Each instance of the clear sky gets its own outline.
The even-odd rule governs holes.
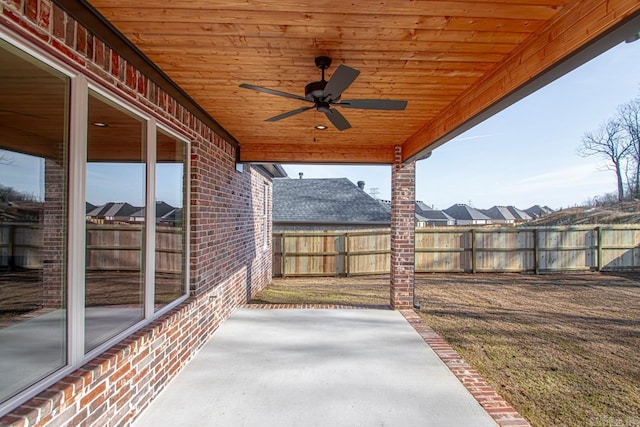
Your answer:
[[[468,203],[479,208],[489,208],[495,205],[513,205],[525,209],[535,204],[548,205],[557,208],[579,204],[596,195],[615,191],[616,183],[614,172],[602,170],[603,161],[597,157],[583,158],[576,154],[583,134],[596,128],[615,113],[617,106],[640,95],[640,41],[633,43],[619,45],[515,104],[435,150],[430,158],[416,163],[416,198],[443,210],[455,203]],[[359,180],[366,181],[366,191],[377,188],[379,198],[390,199],[391,168],[387,166],[287,165],[285,169],[291,178],[297,178],[299,172],[303,172],[305,178],[346,177],[355,183]]]

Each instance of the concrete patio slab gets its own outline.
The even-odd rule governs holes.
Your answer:
[[[135,423],[135,427],[184,426],[474,426],[496,426],[495,422],[471,395],[399,312],[387,310],[353,309],[270,310],[238,309],[220,328],[189,364],[151,404]]]

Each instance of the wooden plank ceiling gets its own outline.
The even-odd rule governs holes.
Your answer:
[[[158,0],[134,3],[128,0],[88,0],[93,6],[239,141],[241,161],[286,162],[393,163],[394,146],[403,146],[403,159],[425,152],[429,146],[623,21],[637,14],[640,8],[638,0],[497,0],[475,1],[378,0],[374,2],[334,0]],[[320,79],[320,70],[313,65],[315,56],[330,56],[334,62],[327,72],[328,78],[340,63],[359,70],[361,74],[343,94],[342,99],[401,99],[409,101],[405,111],[340,110],[353,127],[341,132],[332,127],[324,115],[314,109],[277,122],[264,122],[268,118],[309,104],[238,87],[243,82],[304,96],[305,84]],[[320,124],[329,126],[323,132],[313,127]]]

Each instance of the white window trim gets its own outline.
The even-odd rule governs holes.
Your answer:
[[[151,118],[146,122],[146,196],[144,248],[145,248],[144,267],[145,282],[144,287],[144,318],[149,321],[154,317],[155,295],[155,272],[156,268],[155,255],[156,223],[156,205],[155,200],[156,190],[157,130],[155,119]]]
[[[190,236],[190,217],[191,211],[190,207],[191,203],[190,179],[191,175],[191,141],[187,138],[177,133],[160,123],[158,123],[156,132],[161,131],[170,136],[180,141],[184,144],[184,168],[183,172],[184,176],[183,190],[184,194],[183,203],[183,208],[184,234],[184,248],[185,252],[184,257],[184,295],[156,312],[156,316],[159,316],[175,307],[175,306],[184,301],[189,297],[190,287]]]
[[[86,167],[88,127],[88,82],[84,76],[79,76],[72,80],[69,157],[68,198],[68,219],[67,282],[68,350],[68,363],[74,367],[79,365],[84,359],[85,311],[85,284],[86,204]]]
[[[67,65],[50,53],[28,41],[7,27],[0,27],[0,39],[19,50],[66,76],[70,79],[70,92],[68,150],[67,232],[66,253],[67,268],[66,275],[67,304],[66,308],[67,324],[66,338],[67,356],[66,365],[57,370],[0,404],[0,417],[4,416],[29,399],[39,394],[118,342],[142,328],[189,298],[190,266],[190,144],[188,138],[161,124],[150,114],[131,104],[97,82]],[[146,140],[147,148],[146,166],[147,170],[147,230],[145,238],[145,262],[155,262],[155,233],[149,232],[149,224],[155,229],[155,189],[156,131],[160,130],[185,143],[184,171],[185,175],[183,216],[185,222],[184,295],[154,313],[153,308],[153,290],[149,293],[149,287],[153,288],[155,270],[146,265],[145,284],[145,318],[86,354],[84,352],[84,302],[86,219],[85,211],[86,193],[86,147],[88,119],[88,102],[89,90],[93,91],[146,122],[147,130]],[[149,272],[153,277],[149,280]]]

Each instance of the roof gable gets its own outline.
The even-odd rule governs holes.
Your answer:
[[[517,208],[513,206],[509,206],[507,207],[511,213],[516,219],[521,220],[525,220],[527,221],[532,219],[531,216],[524,211]]]
[[[390,211],[377,201],[346,178],[312,179],[292,179],[282,178],[273,180],[273,222],[325,223],[390,223]]]
[[[489,217],[489,218],[497,220],[502,220],[513,221],[517,219],[515,217],[506,206],[493,206],[492,208],[485,210],[480,211]]]
[[[455,204],[448,208],[443,211],[453,218],[457,220],[490,220],[491,218],[472,207],[465,204]]]

